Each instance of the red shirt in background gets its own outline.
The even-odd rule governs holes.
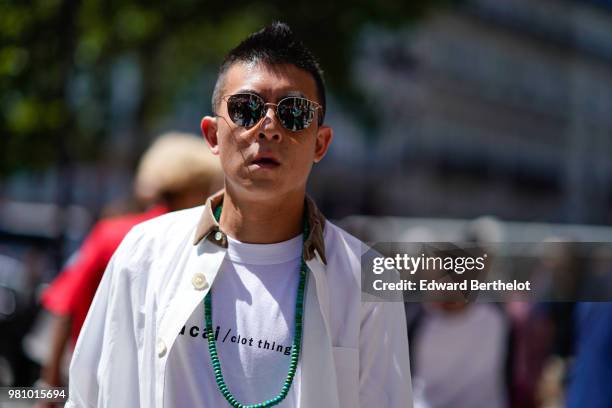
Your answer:
[[[72,326],[71,333],[74,346],[96,291],[107,265],[118,246],[132,227],[140,223],[166,213],[167,209],[161,206],[157,206],[144,213],[127,215],[100,220],[96,223],[78,251],[75,260],[68,265],[64,269],[44,292],[41,301],[44,307],[51,312],[58,315],[70,315],[72,319]]]

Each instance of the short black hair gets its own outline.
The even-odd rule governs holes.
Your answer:
[[[263,63],[271,65],[291,64],[310,73],[315,80],[319,102],[322,106],[320,124],[325,116],[326,106],[325,86],[323,78],[323,72],[317,60],[308,48],[300,41],[295,38],[291,29],[287,24],[280,22],[273,22],[272,24],[250,35],[228,53],[220,67],[212,98],[213,111],[217,112],[222,97],[221,93],[224,85],[225,75],[231,66],[236,63]]]

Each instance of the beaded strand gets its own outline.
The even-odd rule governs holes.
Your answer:
[[[216,346],[216,340],[213,333],[212,310],[212,288],[208,293],[204,300],[204,309],[208,346],[211,362],[217,385],[219,390],[229,404],[235,408],[265,408],[272,407],[278,404],[287,396],[293,381],[297,368],[301,346],[303,315],[303,308],[306,277],[308,268],[304,259],[303,248],[300,264],[300,273],[296,299],[294,336],[290,359],[290,363],[287,375],[279,394],[273,398],[258,404],[244,405],[237,401],[228,388],[223,376],[220,362]],[[303,240],[305,241],[309,234],[309,226],[307,220],[306,207],[305,209],[303,227]],[[216,220],[219,221],[221,213],[222,207],[220,204],[215,210],[214,215]]]

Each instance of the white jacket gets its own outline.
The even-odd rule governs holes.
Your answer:
[[[136,226],[126,237],[110,261],[94,299],[76,345],[70,368],[68,407],[143,408],[163,408],[167,360],[173,344],[186,321],[214,283],[216,275],[226,254],[227,240],[212,216],[212,210],[223,198],[217,194],[205,206],[168,214]],[[361,301],[361,277],[360,257],[364,249],[361,242],[323,218],[308,198],[311,232],[303,250],[310,272],[306,287],[303,338],[300,357],[301,373],[299,407],[306,408],[373,407],[380,408],[413,407],[405,317],[402,303],[367,303]]]

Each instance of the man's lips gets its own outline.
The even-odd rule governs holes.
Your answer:
[[[255,165],[261,168],[274,168],[280,166],[280,161],[273,156],[271,155],[257,155],[256,157],[251,160],[250,160],[249,164],[251,165]]]

